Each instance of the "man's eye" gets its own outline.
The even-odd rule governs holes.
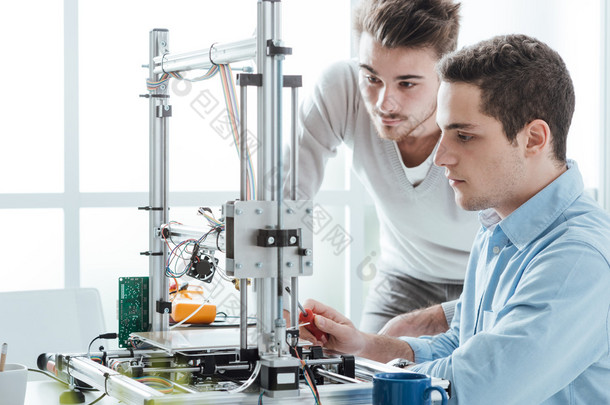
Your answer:
[[[464,134],[458,132],[457,134],[457,138],[461,141],[463,142],[467,142],[471,140],[473,137],[468,135],[464,135]]]
[[[414,86],[417,84],[410,82],[401,82],[398,84],[402,87],[409,88]]]
[[[369,76],[371,75],[367,76],[366,77],[367,81],[371,83],[379,83],[380,81],[379,79],[373,76]]]

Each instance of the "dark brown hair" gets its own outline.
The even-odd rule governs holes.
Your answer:
[[[358,40],[363,32],[367,32],[378,42],[383,46],[388,48],[407,47],[417,48],[430,47],[435,50],[439,58],[443,55],[456,49],[459,27],[459,12],[460,4],[449,0],[362,0],[354,14],[354,28]]]
[[[554,158],[560,163],[566,163],[566,141],[574,110],[575,96],[572,81],[564,62],[558,53],[537,39],[522,35],[506,35],[493,38],[462,49],[446,56],[438,63],[437,67],[441,80],[447,82],[463,82],[473,84],[481,89],[481,112],[496,119],[502,123],[504,131],[509,141],[513,142],[518,132],[527,124],[536,119],[544,120],[548,124],[552,134],[552,147]]]

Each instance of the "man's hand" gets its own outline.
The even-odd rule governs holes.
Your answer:
[[[308,330],[303,327],[300,328],[300,336],[316,345],[320,345],[330,349],[345,353],[358,354],[363,348],[365,344],[364,339],[364,333],[357,330],[351,321],[334,309],[330,307],[312,299],[308,299],[304,304],[304,308],[308,308],[312,310],[315,315],[314,321],[316,326],[323,332],[328,333],[328,339],[323,335],[321,341],[316,339]]]
[[[314,300],[310,299],[305,302],[304,307],[312,310],[317,315],[314,319],[315,325],[323,332],[328,333],[328,339],[323,336],[322,341],[318,341],[312,334],[303,327],[300,328],[300,334],[302,338],[308,340],[316,345],[321,345],[329,349],[364,357],[382,362],[386,362],[398,357],[413,360],[413,352],[411,348],[406,342],[390,337],[364,333],[355,328],[351,321],[334,309]]]
[[[380,335],[392,336],[396,337],[403,336],[410,336],[417,337],[423,335],[434,335],[446,332],[449,328],[446,319],[445,314],[440,304],[420,310],[414,311],[396,316],[386,323],[384,327],[379,332]]]

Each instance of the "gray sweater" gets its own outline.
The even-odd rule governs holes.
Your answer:
[[[443,168],[432,166],[424,180],[414,188],[407,178],[394,142],[382,139],[378,136],[361,97],[358,86],[358,64],[354,61],[344,61],[332,65],[321,77],[311,95],[304,101],[300,112],[301,124],[299,162],[299,194],[305,198],[312,198],[320,188],[328,159],[336,155],[338,147],[343,143],[352,151],[353,169],[374,200],[380,224],[380,244],[382,252],[379,266],[381,270],[391,274],[405,274],[425,281],[449,283],[461,282],[464,276],[470,248],[476,232],[480,227],[476,213],[463,211],[454,201],[454,193],[445,177]]]

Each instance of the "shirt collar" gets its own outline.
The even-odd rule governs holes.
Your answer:
[[[576,162],[568,159],[567,164],[568,169],[551,183],[523,204],[502,221],[494,209],[487,209],[479,212],[479,220],[486,229],[493,230],[498,224],[505,234],[518,249],[523,249],[546,229],[581,195],[584,189],[583,181]]]

